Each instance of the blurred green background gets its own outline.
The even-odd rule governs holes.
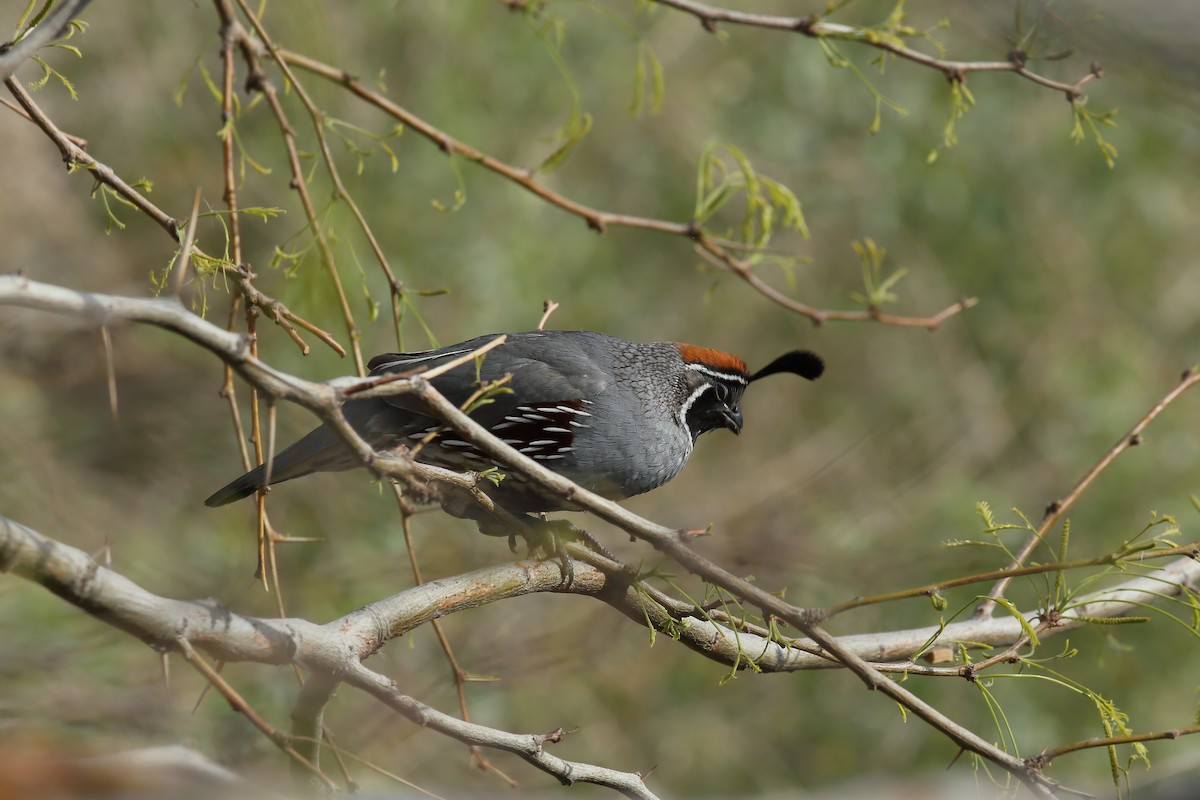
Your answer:
[[[892,312],[928,315],[967,295],[981,302],[934,333],[858,322],[814,326],[701,263],[685,239],[614,228],[605,234],[464,161],[454,164],[410,130],[392,141],[397,167],[378,151],[357,175],[353,155],[339,149],[343,175],[408,288],[447,293],[414,300],[439,342],[536,326],[544,298],[561,302],[551,326],[602,330],[631,339],[688,341],[740,353],[754,367],[797,345],[822,352],[829,371],[815,386],[778,378],[749,393],[742,436],[707,436],[680,478],[627,506],[668,525],[715,530],[697,549],[800,605],[816,605],[1002,566],[994,551],[943,547],[946,540],[978,537],[977,500],[1011,522],[1014,505],[1036,519],[1173,384],[1200,353],[1200,189],[1195,16],[1186,3],[1155,2],[1133,17],[1101,3],[1059,2],[1044,21],[1044,53],[1075,47],[1072,58],[1030,64],[1055,79],[1075,81],[1098,59],[1106,77],[1088,86],[1092,111],[1120,108],[1119,127],[1104,130],[1120,156],[1109,170],[1093,142],[1070,142],[1071,112],[1062,95],[1004,73],[969,77],[977,105],[958,125],[959,144],[928,165],[951,106],[943,75],[895,61],[877,76],[865,48],[841,47],[908,116],[884,108],[879,135],[868,135],[875,104],[864,85],[803,36],[728,26],[711,36],[692,17],[640,2],[554,2],[532,18],[495,2],[329,4],[309,0],[270,4],[266,24],[279,43],[371,80],[382,73],[391,98],[448,133],[518,167],[539,164],[577,96],[595,127],[546,184],[600,209],[686,222],[694,206],[696,158],[713,138],[733,145],[800,197],[813,238],[781,234],[772,246],[807,257],[790,287],[780,269],[763,266],[762,276],[817,308],[849,308],[862,276],[850,242],[869,236],[889,251],[888,266],[908,268]],[[841,673],[723,677],[726,671],[588,599],[538,595],[458,615],[444,621],[462,664],[500,681],[468,686],[474,720],[517,732],[582,726],[556,753],[624,770],[656,768],[650,784],[671,796],[751,795],[836,785],[856,776],[939,775],[956,753],[948,741]],[[242,613],[273,614],[274,602],[255,582],[251,504],[210,511],[200,501],[240,470],[217,360],[179,338],[144,326],[113,329],[120,413],[111,419],[100,334],[82,321],[5,307],[0,313],[0,512],[62,541],[111,556],[114,567],[150,590],[177,597],[214,596]],[[156,654],[30,585],[0,580],[0,736],[37,737],[86,753],[183,739],[251,776],[284,771],[271,746],[212,693],[192,715],[201,682],[178,665],[167,697]],[[92,4],[80,60],[60,51],[48,57],[77,87],[77,102],[53,81],[35,97],[53,119],[125,179],[150,178],[155,202],[182,219],[198,186],[211,207],[221,207],[220,112],[199,71],[219,74],[217,19],[208,3]],[[73,288],[146,296],[175,247],[159,228],[125,207],[112,234],[87,176],[67,174],[53,145],[27,121],[0,110],[2,268]],[[289,613],[322,622],[412,585],[393,501],[361,472],[313,477],[271,493],[271,517],[283,532],[324,540],[283,547],[280,569]],[[1177,515],[1186,541],[1196,537],[1199,396],[1184,396],[1071,512],[1073,556],[1102,555],[1136,533],[1154,511]],[[1137,732],[1186,725],[1196,713],[1197,637],[1160,619],[1154,624],[1073,633],[1080,655],[1054,665],[1124,708]],[[246,173],[240,203],[284,208],[281,218],[244,221],[245,253],[262,289],[345,340],[329,282],[312,252],[291,275],[268,267],[274,248],[303,249],[309,241],[274,121],[260,103],[238,120],[241,143],[271,174]],[[499,790],[498,779],[468,768],[466,751],[345,690],[327,716],[340,745],[445,793]],[[995,682],[1023,755],[1102,732],[1087,698],[1037,681]],[[944,1],[914,5],[912,23],[935,31],[952,58],[1003,59],[1014,41],[1014,4]],[[346,209],[327,214],[367,355],[396,349],[382,277]],[[511,558],[502,541],[479,537],[470,525],[433,512],[416,519],[416,538],[426,577],[448,575]],[[457,708],[448,666],[425,628],[370,661],[414,696],[451,713]],[[277,327],[260,322],[261,352],[272,365],[316,380],[353,372],[353,364],[316,343],[306,359]],[[286,726],[295,686],[285,671],[236,664],[224,673],[275,725]],[[999,736],[978,690],[960,681],[909,680],[907,686],[989,739]],[[830,629],[846,633],[935,624],[940,615],[924,600],[839,616]],[[306,88],[329,115],[381,133],[392,123],[336,87],[301,73]],[[665,90],[660,114],[630,115],[639,45],[661,60]],[[1103,786],[1108,766],[1099,750],[1055,763],[1056,778]],[[1158,776],[1197,765],[1197,741],[1152,745]],[[649,566],[658,558],[592,519],[586,522],[605,542]],[[867,25],[885,18],[890,6],[862,1],[833,18]],[[310,122],[292,94],[285,100],[303,150],[315,152]],[[312,426],[303,410],[280,409],[281,442]],[[526,788],[553,787],[553,780],[496,755]],[[740,8],[802,15],[824,6],[762,1]],[[200,246],[221,253],[223,233],[212,221],[200,227]],[[209,286],[210,318],[224,324],[228,297]],[[420,350],[429,341],[410,314],[403,345]],[[1040,584],[1017,584],[1013,600],[1031,608]],[[547,44],[559,24],[565,77]],[[951,612],[984,587],[949,594]],[[329,192],[318,167],[313,194],[323,206]],[[458,186],[460,171],[466,203],[445,214]],[[25,4],[0,4],[10,27]],[[369,323],[369,297],[385,304],[383,316]]]

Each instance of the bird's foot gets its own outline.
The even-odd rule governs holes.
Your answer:
[[[517,514],[502,518],[491,515],[476,520],[479,531],[485,535],[507,537],[510,550],[517,553],[517,537],[524,539],[529,557],[539,552],[542,559],[556,558],[559,562],[564,588],[569,588],[574,582],[574,567],[564,545],[564,533],[566,542],[580,538],[569,533],[578,530],[565,521],[551,520],[526,514]]]

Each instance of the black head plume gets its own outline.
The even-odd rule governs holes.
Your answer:
[[[773,374],[785,372],[797,374],[809,380],[816,380],[824,373],[824,363],[820,356],[810,351],[804,350],[796,350],[782,355],[750,376],[749,380],[754,381]]]

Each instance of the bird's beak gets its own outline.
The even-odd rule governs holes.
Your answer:
[[[739,434],[743,426],[743,417],[740,408],[736,407],[722,409],[721,415],[724,426],[730,430],[736,435]]]

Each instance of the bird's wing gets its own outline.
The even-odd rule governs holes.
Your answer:
[[[510,333],[505,343],[481,357],[481,363],[471,360],[434,379],[432,384],[455,405],[463,405],[483,384],[512,375],[505,387],[512,390],[495,392],[490,395],[491,402],[478,409],[474,415],[482,424],[501,420],[518,406],[571,401],[595,396],[608,385],[609,379],[594,368],[580,338],[570,332],[554,332]],[[434,368],[477,349],[498,336],[494,334],[479,337],[454,345],[422,352],[383,354],[370,359],[371,375],[377,375]],[[405,394],[383,398],[387,404],[420,415],[429,413],[418,402]]]

